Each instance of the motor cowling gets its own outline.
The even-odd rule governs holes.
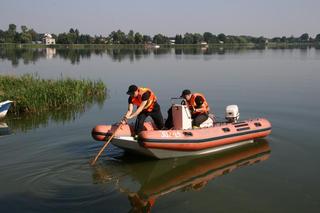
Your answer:
[[[239,109],[237,105],[229,105],[226,107],[225,116],[226,120],[231,123],[234,123],[238,121],[240,116]]]

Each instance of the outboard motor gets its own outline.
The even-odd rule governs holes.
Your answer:
[[[236,123],[239,119],[240,115],[238,106],[236,105],[228,105],[226,108],[225,117],[227,121],[228,122],[232,123]]]

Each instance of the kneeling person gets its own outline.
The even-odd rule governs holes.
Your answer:
[[[163,118],[161,113],[160,106],[157,102],[157,99],[155,95],[150,89],[146,88],[138,87],[135,85],[131,85],[128,89],[127,94],[131,96],[129,97],[128,102],[128,110],[125,116],[125,119],[129,119],[133,118],[137,116],[136,122],[135,125],[135,134],[137,135],[143,130],[144,126],[144,122],[147,117],[150,115],[158,129],[163,129],[164,125],[163,122]],[[137,106],[137,110],[133,113],[133,105]]]
[[[192,120],[192,124],[194,127],[198,127],[205,121],[209,118],[209,111],[210,109],[208,104],[203,94],[199,93],[191,93],[191,91],[187,89],[185,91],[184,89],[180,97],[185,99],[187,102],[188,107],[191,113]],[[172,114],[172,109],[171,107],[168,111],[168,117],[166,121],[165,126],[169,129],[173,127]]]

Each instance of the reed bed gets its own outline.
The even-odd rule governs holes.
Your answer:
[[[72,108],[84,108],[89,104],[96,102],[102,103],[106,97],[106,86],[101,80],[95,81],[85,79],[77,80],[69,78],[60,78],[55,80],[47,79],[42,79],[38,76],[34,74],[27,74],[20,76],[14,76],[0,75],[0,100],[10,100],[15,101],[10,109],[10,112],[15,114],[32,113],[39,113],[49,111],[54,111]]]

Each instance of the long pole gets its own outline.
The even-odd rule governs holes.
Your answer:
[[[100,150],[98,154],[96,155],[94,159],[91,163],[92,166],[95,165],[96,162],[101,154],[108,145],[110,142],[114,137],[117,131],[122,125],[122,124],[121,122],[114,132],[109,138],[104,145]]]

